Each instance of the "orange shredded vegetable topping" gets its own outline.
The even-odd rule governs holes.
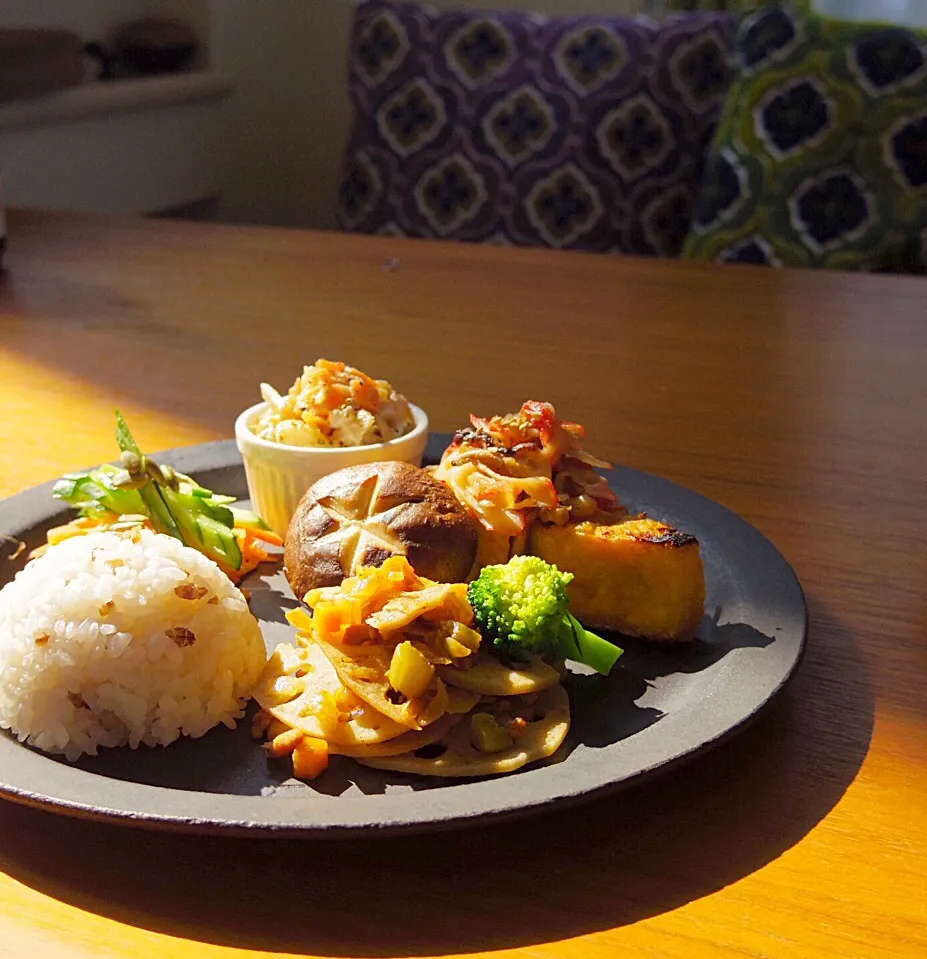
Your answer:
[[[242,553],[242,562],[240,568],[236,570],[221,562],[216,563],[233,583],[237,584],[262,563],[274,558],[265,547],[270,546],[279,547],[283,545],[283,538],[273,531],[247,526],[235,526],[233,531]],[[48,530],[45,543],[30,553],[30,559],[40,556],[50,547],[71,538],[92,533],[141,527],[153,529],[153,525],[149,520],[137,519],[127,521],[115,514],[108,514],[101,517],[79,517],[66,524]]]

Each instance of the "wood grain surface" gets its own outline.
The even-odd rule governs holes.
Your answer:
[[[427,838],[308,842],[184,838],[83,822],[0,802],[0,955],[22,957],[440,956],[469,954],[568,959],[731,957],[884,959],[927,956],[927,650],[927,439],[927,281],[910,278],[769,270],[155,221],[123,221],[13,212],[6,271],[0,280],[1,496],[112,457],[111,409],[121,407],[146,449],[230,437],[235,414],[257,400],[261,380],[286,388],[306,361],[339,358],[392,382],[429,411],[435,430],[454,430],[470,414],[515,410],[525,398],[547,399],[587,429],[589,450],[693,488],[746,517],[778,546],[802,580],[810,612],[809,651],[793,683],[758,723],[708,755],[647,785],[570,810],[518,822]]]

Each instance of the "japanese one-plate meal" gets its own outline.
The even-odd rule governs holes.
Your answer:
[[[571,691],[586,681],[591,697],[622,670],[622,642],[686,646],[705,616],[706,585],[701,546],[695,536],[656,517],[628,511],[603,474],[610,466],[583,447],[584,430],[543,401],[527,401],[517,411],[471,416],[429,466],[396,456],[396,440],[416,429],[411,406],[391,385],[343,364],[321,360],[306,367],[285,396],[262,383],[263,403],[248,428],[273,448],[276,464],[334,449],[365,453],[304,488],[282,535],[239,501],[144,453],[122,417],[116,413],[117,462],[59,479],[52,495],[74,509],[67,522],[47,530],[47,539],[0,593],[0,726],[28,746],[72,761],[107,750],[146,750],[247,721],[256,749],[303,781],[322,780],[336,761],[426,777],[489,777],[507,774],[558,754],[571,727]],[[287,612],[287,640],[269,649],[242,582],[254,569],[280,565],[296,600]]]

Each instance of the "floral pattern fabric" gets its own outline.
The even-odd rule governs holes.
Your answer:
[[[782,4],[743,18],[736,40],[741,76],[734,84],[706,168],[696,219],[684,250],[687,255],[709,260],[839,268],[923,272],[927,261],[927,33],[891,26],[835,21]]]
[[[676,17],[663,24],[644,19],[589,17],[546,18],[518,12],[438,12],[422,4],[387,0],[365,0],[356,9],[350,48],[349,83],[354,119],[340,184],[339,223],[345,230],[508,244],[647,254],[678,255],[691,222],[703,159],[713,136],[730,81],[734,20],[725,14]]]

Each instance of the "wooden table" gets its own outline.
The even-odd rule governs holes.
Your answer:
[[[392,957],[490,953],[523,957],[890,957],[927,955],[927,588],[927,439],[927,282],[918,279],[737,268],[244,228],[13,213],[7,273],[0,282],[1,496],[112,456],[111,414],[118,405],[149,450],[230,436],[235,413],[255,401],[260,380],[288,386],[303,361],[337,357],[395,382],[431,413],[434,429],[451,431],[470,413],[513,410],[527,397],[548,399],[588,428],[590,450],[692,487],[741,514],[769,537],[792,563],[806,590],[811,620],[808,654],[792,685],[758,724],[696,762],[643,787],[550,816],[432,838],[318,843],[178,837],[81,822],[0,802],[0,956],[184,957],[299,954],[339,957]]]

